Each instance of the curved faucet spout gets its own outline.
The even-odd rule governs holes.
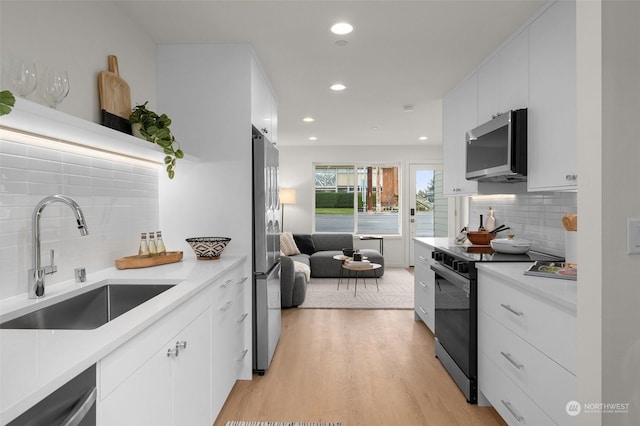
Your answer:
[[[62,202],[71,208],[74,213],[79,231],[82,236],[88,235],[88,231],[82,210],[78,203],[69,197],[62,195],[52,195],[43,199],[35,206],[32,218],[32,233],[33,261],[32,263],[33,269],[29,271],[28,296],[30,298],[44,297],[44,277],[57,271],[56,267],[53,263],[49,266],[41,267],[40,231],[40,221],[41,215],[45,207],[55,202]]]

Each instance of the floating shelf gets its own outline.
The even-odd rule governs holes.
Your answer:
[[[40,137],[66,144],[79,146],[90,149],[162,164],[165,155],[161,147],[138,138],[48,107],[17,97],[16,103],[11,112],[7,115],[0,117],[0,138],[5,130],[14,131],[32,136]],[[198,161],[197,157],[185,156],[189,161]]]

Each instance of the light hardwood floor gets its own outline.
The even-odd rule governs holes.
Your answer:
[[[263,377],[254,375],[253,381],[237,381],[214,426],[223,426],[228,420],[261,421],[307,421],[342,422],[342,426],[415,425],[505,425],[493,408],[468,404],[463,396],[434,355],[434,337],[422,322],[415,322],[413,310],[372,310],[294,309],[282,311],[282,334],[271,367]]]

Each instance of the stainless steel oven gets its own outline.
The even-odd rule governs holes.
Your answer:
[[[463,393],[469,403],[477,403],[477,277],[474,263],[454,259],[442,252],[434,256],[438,262],[430,267],[435,273],[435,349],[436,355]]]

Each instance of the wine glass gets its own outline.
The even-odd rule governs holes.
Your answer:
[[[42,75],[40,87],[40,96],[45,103],[47,105],[56,110],[58,104],[64,100],[68,94],[70,87],[68,74],[66,70],[59,70],[51,67],[47,67]]]
[[[13,92],[17,95],[24,98],[25,97],[36,89],[37,83],[37,75],[35,62],[26,62],[15,58],[10,61],[7,72],[8,84]]]

